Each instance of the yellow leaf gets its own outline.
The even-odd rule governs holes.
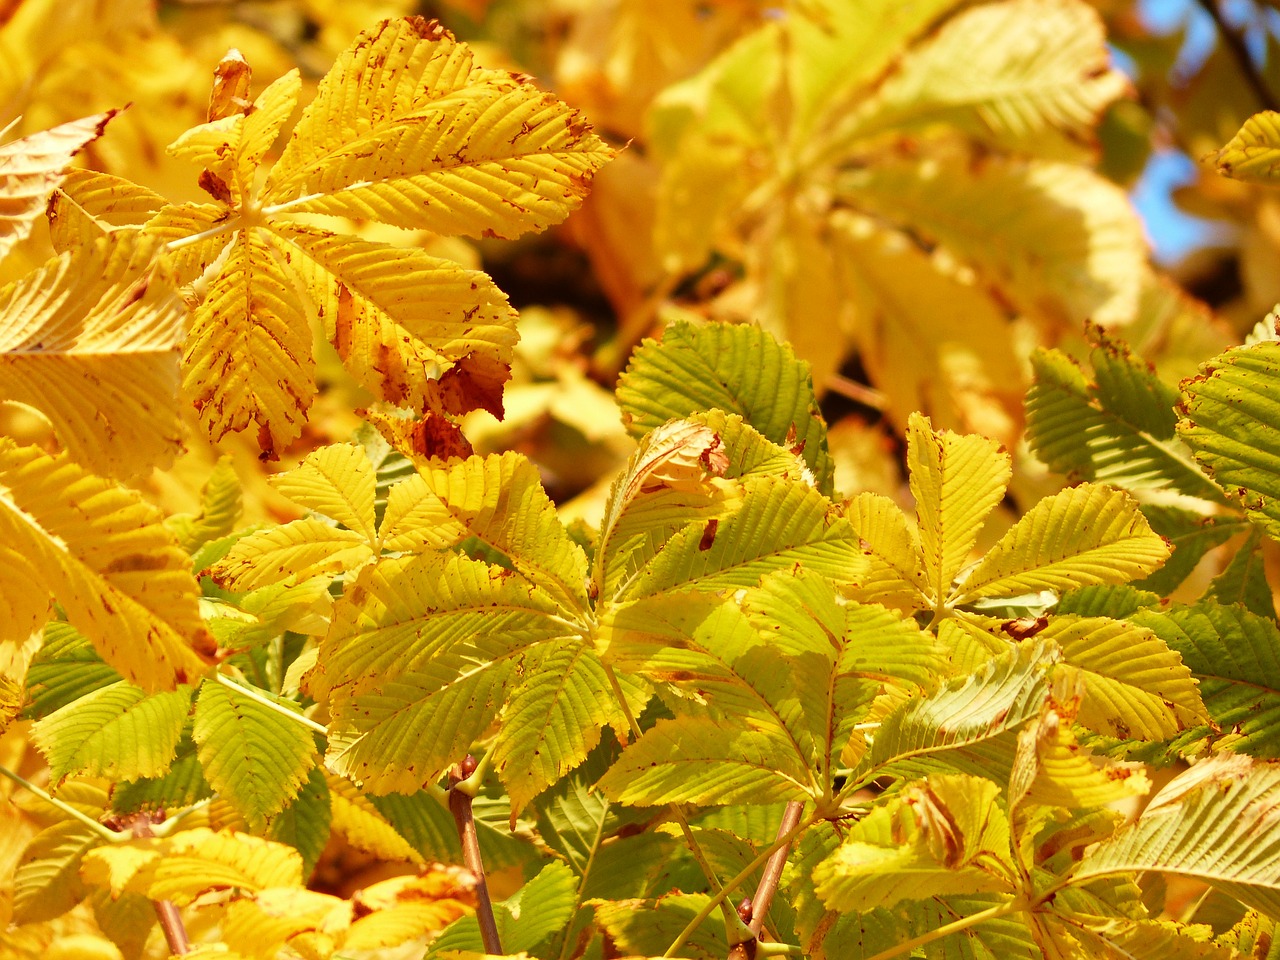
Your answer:
[[[84,877],[91,882],[122,881],[122,890],[143,894],[153,900],[170,900],[183,906],[207,890],[235,888],[257,891],[273,887],[299,887],[302,882],[302,859],[292,847],[245,834],[197,828],[180,832],[171,837],[135,839],[90,852],[85,858]]]
[[[376,542],[374,504],[376,480],[372,464],[362,448],[352,444],[335,444],[317,450],[308,455],[298,467],[272,478],[272,485],[282,494],[300,506],[326,516],[362,536],[372,545]]]
[[[561,221],[585,196],[591,176],[612,154],[577,114],[521,76],[474,67],[470,50],[436,22],[414,17],[385,21],[363,34],[339,57],[297,125],[268,180],[263,200],[268,204],[290,203],[290,211],[377,219],[399,226],[443,233],[511,237]]]
[[[401,860],[419,864],[424,862],[423,858],[387,821],[354,783],[348,779],[326,772],[332,806],[332,827],[356,847],[385,860]]]
[[[1263,111],[1250,117],[1235,136],[1214,155],[1218,171],[1225,176],[1248,182],[1274,183],[1280,175],[1280,113],[1273,111]]]
[[[355,569],[370,560],[374,554],[368,542],[357,532],[338,528],[322,520],[303,518],[278,527],[272,527],[239,539],[227,556],[212,567],[215,580],[227,589],[237,592],[251,591],[275,583],[297,584],[313,577]]]
[[[255,421],[259,426],[259,444],[270,458],[300,434],[315,388],[310,328],[304,308],[281,261],[289,255],[268,232],[258,229],[243,230],[233,243],[231,252],[206,298],[195,311],[183,358],[184,384],[214,442],[230,432],[242,430]]]
[[[64,608],[68,620],[90,639],[103,658],[131,681],[148,690],[169,689],[204,674],[215,647],[198,614],[198,589],[187,556],[163,524],[160,512],[135,493],[84,471],[64,455],[55,458],[0,437],[0,541],[27,557],[45,595],[52,594]],[[33,588],[28,574],[14,578],[11,567],[0,567],[0,594],[10,597]],[[10,623],[2,623],[0,636],[10,639]]]
[[[87,144],[98,138],[108,122],[118,111],[109,111],[61,125],[0,146],[0,258],[4,257],[13,246],[28,235],[35,221],[43,215],[49,194],[62,182],[65,169],[74,155]]]
[[[90,243],[104,234],[116,229],[139,227],[156,214],[164,205],[164,199],[153,191],[126,179],[107,174],[75,168],[68,170],[60,186],[50,197],[47,212],[53,246],[59,254]]]
[[[863,542],[863,549],[870,563],[870,570],[851,591],[861,600],[910,609],[920,606],[928,589],[924,579],[924,563],[917,534],[908,527],[904,514],[895,502],[884,496],[872,493],[861,493],[850,500],[843,506],[843,514]]]
[[[133,476],[155,465],[166,466],[181,447],[181,427],[176,405],[178,348],[184,334],[185,309],[166,272],[154,262],[155,246],[118,232],[49,261],[43,268],[0,290],[0,400],[15,400],[40,410],[52,422],[69,451],[90,469],[106,474]]]

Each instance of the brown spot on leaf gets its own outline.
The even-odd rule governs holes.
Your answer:
[[[232,197],[231,189],[225,180],[205,168],[198,177],[198,185],[215,199],[225,204],[230,205]]]
[[[713,544],[718,527],[718,519],[713,518],[708,520],[705,526],[699,542],[699,551],[708,551]]]
[[[114,559],[102,570],[102,574],[108,574],[167,569],[168,564],[167,559],[161,555],[141,554],[131,554]]]

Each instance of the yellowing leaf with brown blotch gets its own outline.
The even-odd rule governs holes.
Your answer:
[[[289,203],[293,211],[376,219],[399,226],[443,233],[511,237],[558,222],[585,196],[591,176],[612,154],[575,111],[532,85],[527,77],[475,67],[470,49],[433,21],[412,17],[385,22],[365,33],[338,59],[296,127],[266,186],[265,203]]]
[[[240,232],[208,295],[194,313],[183,357],[183,384],[212,440],[257,423],[260,447],[271,455],[299,436],[315,389],[311,337],[306,311],[287,271],[279,242],[265,230],[256,229]]]
[[[101,238],[47,262],[43,267],[0,290],[0,399],[21,402],[37,409],[50,420],[67,449],[92,471],[130,477],[157,465],[167,465],[181,447],[181,424],[175,402],[178,384],[178,349],[184,334],[185,309],[164,267],[155,260],[155,245],[123,232]]]
[[[154,216],[165,204],[163,197],[148,188],[121,177],[76,168],[68,170],[59,188],[50,196],[46,212],[49,222],[51,239],[56,252],[63,253],[90,242],[114,230],[141,226]]]
[[[54,597],[66,612],[67,619],[89,639],[104,659],[130,681],[150,691],[171,689],[206,672],[216,648],[197,611],[199,590],[191,574],[189,559],[163,523],[161,513],[134,492],[91,474],[64,455],[55,457],[0,437],[0,543],[31,561],[26,568],[0,565],[0,593],[10,607],[27,603],[30,596]],[[0,621],[0,640],[24,640],[30,623]]]
[[[501,417],[501,389],[510,376],[516,316],[489,277],[416,250],[375,243],[293,222],[293,214],[330,214],[440,232],[507,237],[558,222],[580,203],[594,171],[612,155],[574,111],[521,76],[476,68],[470,50],[432,20],[387,20],[362,34],[328,74],[262,185],[257,175],[298,99],[299,79],[293,73],[270,85],[249,108],[243,100],[248,66],[232,54],[220,65],[209,121],[179,137],[170,150],[201,168],[198,181],[215,202],[166,206],[144,227],[171,250],[180,276],[200,300],[184,360],[186,386],[213,440],[256,424],[267,457],[298,436],[315,391],[308,318],[313,309],[337,351],[361,385],[397,405],[453,417],[481,408]],[[224,256],[216,277],[200,276]]]
[[[1219,173],[1231,178],[1248,182],[1275,183],[1280,177],[1280,113],[1273,111],[1263,111],[1252,116],[1245,122],[1237,134],[1213,156]]]
[[[10,249],[29,234],[35,221],[43,215],[50,193],[57,188],[72,157],[87,144],[98,138],[116,110],[67,123],[0,146],[0,258],[7,254]]]

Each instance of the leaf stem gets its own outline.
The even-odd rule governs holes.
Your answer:
[[[738,874],[725,884],[721,891],[712,897],[690,921],[664,953],[662,957],[673,957],[700,925],[733,890],[748,880],[754,871],[773,857],[776,851],[789,845],[805,830],[821,819],[816,814],[795,825],[787,834],[780,834],[776,840],[749,863]],[[734,917],[740,922],[735,911]]]
[[[476,879],[476,917],[486,955],[502,955],[503,951],[490,897],[472,809],[473,796],[460,787],[479,768],[473,756],[469,755],[450,771],[449,806],[457,828],[466,866]]]
[[[328,734],[327,727],[313,720],[301,713],[294,711],[249,687],[234,681],[220,673],[214,673],[214,679],[219,683],[244,695],[258,703],[305,726],[315,732],[319,733],[327,738]]]
[[[749,939],[732,945],[727,960],[752,960],[758,952],[760,946],[759,937],[763,924],[775,894],[790,851],[790,840],[774,849],[767,862],[750,905],[750,911],[747,927],[751,935]],[[788,803],[777,831],[775,841],[787,836],[799,823],[804,804],[798,800]]]
[[[969,928],[983,922],[1009,914],[1019,908],[1020,900],[1011,900],[949,923],[876,954],[866,960],[888,960],[902,955],[916,948]]]
[[[53,796],[17,773],[0,764],[0,774],[21,786],[67,815],[90,828],[104,840],[113,843],[120,842],[127,838],[124,835],[116,832],[67,803]]]
[[[178,238],[165,243],[163,248],[167,251],[172,252],[202,241],[207,239],[211,239],[238,230],[241,226],[241,219],[237,217],[232,217],[221,223],[203,231]]]

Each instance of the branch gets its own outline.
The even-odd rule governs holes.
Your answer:
[[[171,955],[184,955],[190,952],[189,940],[178,907],[170,900],[155,900],[153,905]],[[151,821],[149,815],[139,812],[130,822],[132,835],[137,838],[149,838],[155,836],[151,828]]]
[[[764,921],[777,890],[790,850],[791,842],[788,838],[799,824],[804,804],[799,801],[792,801],[787,805],[776,835],[775,844],[784,841],[782,846],[776,846],[767,862],[753,898],[748,905],[746,920],[752,938],[732,945],[728,955],[729,960],[754,960],[759,948],[759,937]]]
[[[1260,105],[1265,110],[1280,111],[1280,104],[1268,88],[1251,57],[1241,33],[1232,28],[1223,18],[1215,0],[1197,0],[1200,6],[1206,11],[1213,21],[1222,40]]]
[[[490,898],[472,810],[473,796],[463,786],[478,767],[474,756],[468,755],[450,773],[449,806],[457,827],[466,866],[475,877],[477,903],[476,916],[486,954],[500,956],[503,952]]]

